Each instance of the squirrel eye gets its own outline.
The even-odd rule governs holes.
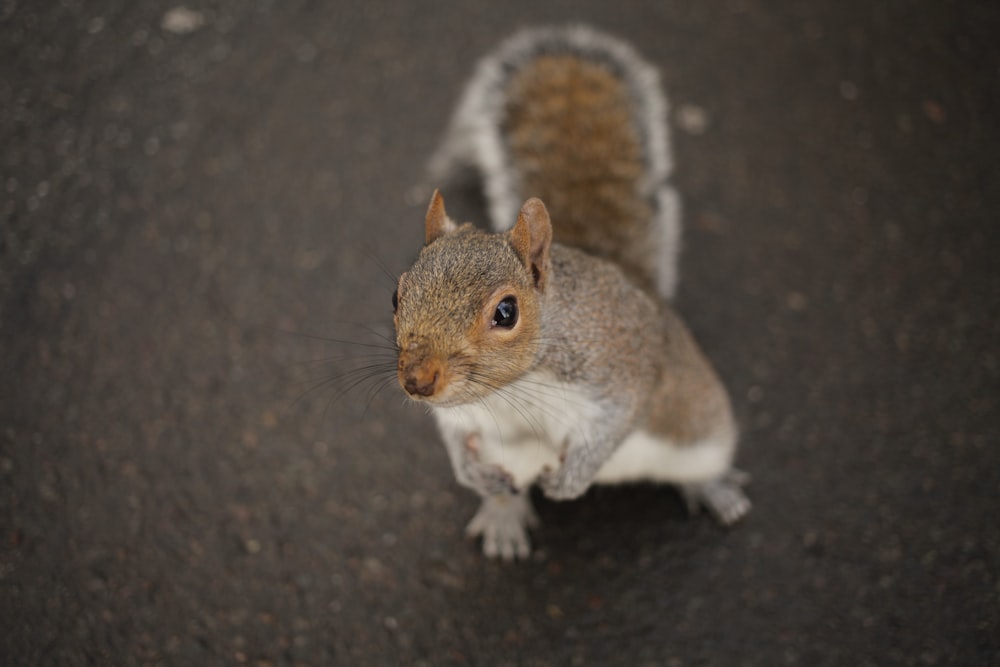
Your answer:
[[[498,305],[494,314],[492,324],[495,327],[510,328],[516,324],[518,317],[518,311],[515,297],[510,296],[503,299]]]
[[[393,291],[392,297],[392,301],[393,311],[394,315],[398,309],[398,289]]]

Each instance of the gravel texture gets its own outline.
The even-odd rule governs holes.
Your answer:
[[[599,2],[189,2],[4,0],[0,13],[0,665],[764,665],[1000,665],[1000,169],[1000,8],[990,2]],[[404,399],[384,371],[393,276],[407,266],[422,242],[423,200],[411,195],[474,60],[519,25],[582,20],[625,38],[660,68],[677,113],[672,120],[686,223],[680,308],[730,386],[744,432],[739,464],[752,473],[753,514],[732,531],[687,516],[669,487],[598,489],[572,504],[538,503],[544,525],[531,561],[513,566],[486,561],[461,532],[477,501],[455,483],[429,417]],[[482,202],[456,192],[448,209],[483,222]]]

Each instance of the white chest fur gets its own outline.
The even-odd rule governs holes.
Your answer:
[[[435,408],[434,413],[442,432],[453,434],[453,442],[463,443],[466,435],[479,434],[479,457],[482,462],[497,464],[510,474],[519,488],[529,487],[546,468],[554,470],[559,467],[563,450],[572,435],[579,442],[586,442],[588,433],[595,421],[604,418],[598,404],[572,385],[558,382],[545,374],[531,374],[476,403],[448,408]],[[700,441],[679,446],[670,440],[637,428],[619,444],[595,476],[596,483],[615,483],[643,480],[680,483],[698,482],[716,478],[729,468],[735,447],[736,432],[726,428]]]
[[[454,407],[433,409],[441,430],[466,434],[478,433],[480,437],[479,457],[482,462],[498,464],[513,476],[516,486],[523,488],[531,484],[546,467],[553,470],[559,467],[561,454],[568,437],[576,429],[585,429],[600,413],[597,404],[572,386],[556,381],[546,374],[530,374],[476,403]]]

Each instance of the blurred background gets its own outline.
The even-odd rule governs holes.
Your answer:
[[[1000,8],[989,2],[808,1],[506,2],[168,2],[3,0],[0,14],[0,665],[1000,665],[1000,273],[997,269],[1000,131]],[[387,361],[393,279],[420,250],[425,201],[413,191],[475,60],[520,25],[583,21],[626,39],[659,68],[669,94],[679,189],[685,202],[685,247],[678,305],[731,389],[744,434],[738,464],[752,473],[753,513],[732,531],[686,514],[674,490],[647,486],[594,490],[575,503],[538,502],[543,523],[531,561],[512,566],[486,561],[462,532],[478,501],[455,483],[430,419],[386,377],[365,369]],[[486,216],[474,192],[449,193],[449,211],[483,224]]]

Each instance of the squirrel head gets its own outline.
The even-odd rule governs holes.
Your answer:
[[[413,266],[401,276],[393,300],[398,358],[398,381],[411,398],[442,407],[471,403],[517,379],[532,366],[539,347],[542,299],[549,277],[552,228],[544,203],[532,198],[523,205],[513,229],[497,234],[482,232],[469,223],[457,226],[446,214],[442,196],[435,190],[425,220],[425,244]]]

